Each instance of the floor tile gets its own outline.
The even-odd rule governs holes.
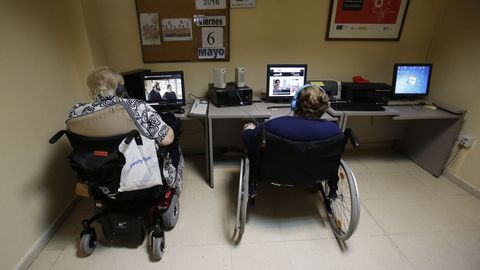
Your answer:
[[[416,234],[396,235],[392,236],[393,240],[399,248],[415,266],[418,269],[443,269],[447,270],[452,269],[478,269],[480,265],[480,252],[478,248],[480,244],[480,231],[472,232],[436,232]]]
[[[348,151],[344,158],[354,172],[357,179],[360,197],[360,217],[358,229],[346,243],[346,250],[336,240],[330,228],[321,197],[306,188],[279,187],[261,184],[257,187],[254,207],[248,209],[249,217],[241,242],[232,241],[237,207],[239,168],[238,157],[214,163],[215,188],[211,189],[205,178],[205,161],[203,157],[187,157],[184,178],[184,190],[180,197],[180,216],[177,226],[171,231],[165,233],[167,246],[163,259],[158,262],[152,261],[148,241],[137,247],[127,247],[106,241],[101,233],[102,229],[99,224],[95,224],[99,240],[94,253],[88,257],[83,257],[78,250],[81,228],[81,220],[92,215],[93,202],[87,199],[80,199],[70,215],[31,265],[29,269],[109,269],[302,269],[456,269],[480,269],[480,200],[442,176],[437,179],[406,158],[390,150]]]

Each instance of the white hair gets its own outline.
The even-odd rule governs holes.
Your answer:
[[[116,88],[118,84],[123,84],[123,80],[122,76],[108,67],[104,66],[97,68],[87,76],[87,85],[90,90],[89,95],[95,100],[101,97],[114,96],[115,94]]]

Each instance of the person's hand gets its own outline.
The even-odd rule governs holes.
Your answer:
[[[242,131],[244,131],[248,129],[255,129],[256,125],[253,123],[248,123],[244,125]]]

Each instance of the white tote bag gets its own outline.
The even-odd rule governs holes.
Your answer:
[[[121,192],[137,190],[149,188],[158,185],[162,185],[162,180],[155,147],[155,141],[145,137],[141,136],[143,143],[142,145],[137,145],[135,138],[128,144],[126,144],[124,139],[119,146],[119,151],[123,153],[125,157],[125,164],[122,169],[120,183],[118,191]]]

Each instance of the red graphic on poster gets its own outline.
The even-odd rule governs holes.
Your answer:
[[[397,18],[402,0],[364,0],[361,9],[357,10],[344,10],[343,8],[345,0],[339,0],[337,6],[336,12],[335,23],[371,24],[396,24]]]

